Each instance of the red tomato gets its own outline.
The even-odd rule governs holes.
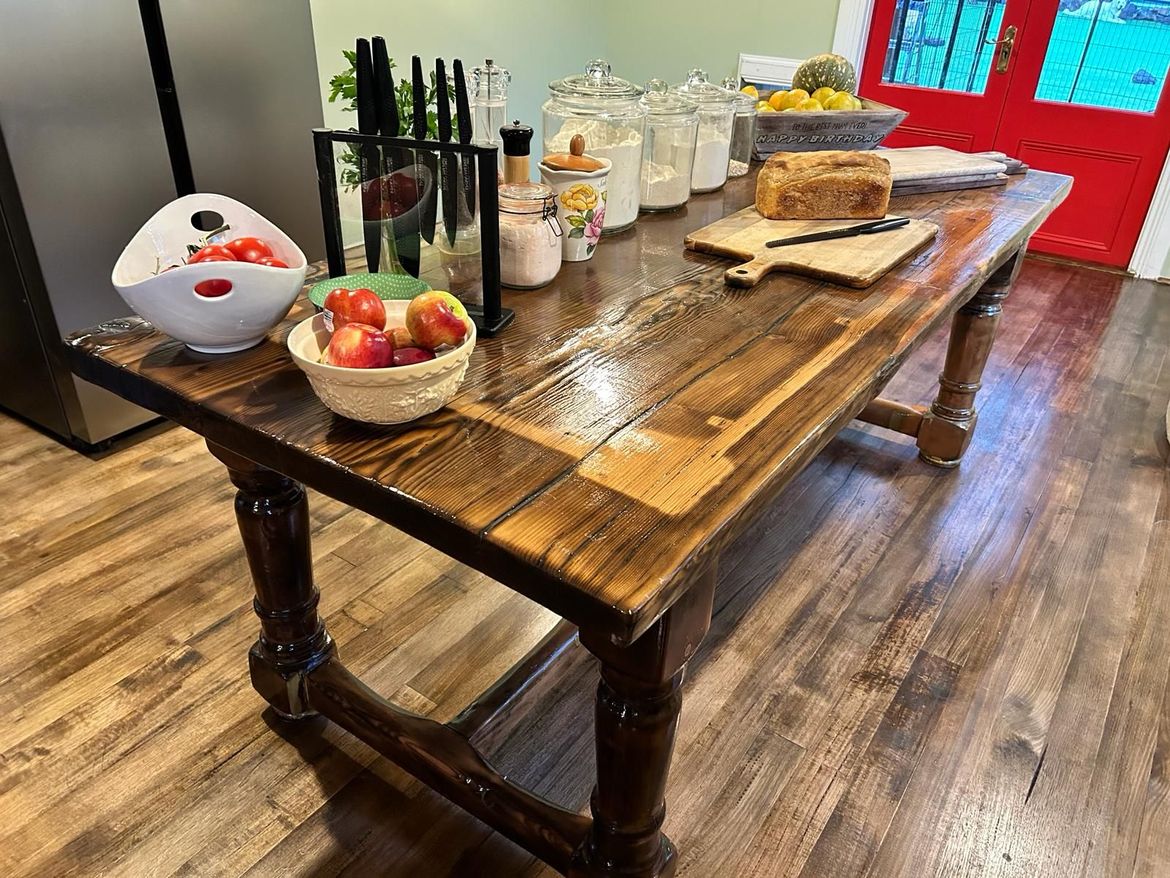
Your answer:
[[[225,246],[237,260],[254,263],[265,257],[270,257],[274,255],[270,246],[258,237],[246,236],[229,241]]]
[[[256,260],[256,264],[272,267],[281,268],[287,268],[289,267],[287,263],[279,258],[272,256],[268,256],[266,257],[262,257]]]
[[[233,252],[224,245],[216,244],[209,244],[190,256],[187,260],[188,264],[194,264],[205,261],[237,261]],[[212,257],[220,257],[216,260],[213,260]]]
[[[224,279],[211,279],[202,282],[194,286],[194,292],[199,295],[205,297],[217,297],[225,295],[232,290],[233,286],[230,280]]]

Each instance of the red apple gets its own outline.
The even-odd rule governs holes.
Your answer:
[[[393,327],[387,327],[385,331],[387,335],[392,336],[396,350],[409,347],[414,347],[415,343],[408,330],[403,326],[395,326]]]
[[[417,347],[405,347],[401,348],[396,348],[393,355],[393,366],[400,366],[411,365],[435,359],[435,354],[431,351]]]
[[[406,317],[406,326],[416,345],[432,350],[444,345],[459,345],[468,333],[468,319],[466,310],[462,303],[448,292],[431,290],[414,297],[407,306]]]
[[[338,288],[329,292],[324,301],[323,307],[335,330],[351,323],[359,323],[369,325],[381,330],[385,327],[385,308],[381,299],[371,290],[364,288],[353,289]]]
[[[326,350],[325,362],[330,365],[354,368],[384,368],[394,364],[394,342],[379,329],[370,325],[358,323],[349,323],[334,332]]]

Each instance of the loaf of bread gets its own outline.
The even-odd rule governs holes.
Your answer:
[[[876,219],[886,216],[893,181],[889,162],[872,151],[814,151],[800,153],[778,152],[769,157],[757,177],[756,208],[762,216],[771,219]]]

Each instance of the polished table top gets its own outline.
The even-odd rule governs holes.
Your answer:
[[[78,374],[258,462],[383,519],[513,587],[576,623],[604,630],[619,644],[646,630],[815,453],[876,394],[919,341],[949,318],[1024,242],[1068,192],[1069,178],[1034,171],[999,187],[898,198],[891,212],[933,220],[941,229],[932,244],[865,291],[775,274],[748,291],[723,285],[728,261],[683,250],[684,235],[753,202],[754,173],[671,214],[643,215],[633,230],[602,241],[592,262],[565,264],[552,286],[503,296],[517,320],[497,338],[479,339],[461,392],[447,408],[406,426],[376,427],[337,417],[319,402],[284,347],[285,335],[312,310],[303,297],[262,345],[237,355],[201,355],[136,320],[76,334],[69,343],[70,363]]]

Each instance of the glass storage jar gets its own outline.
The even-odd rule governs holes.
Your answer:
[[[637,218],[640,196],[640,182],[646,113],[639,101],[643,88],[612,75],[610,65],[605,60],[594,60],[587,64],[584,74],[576,74],[550,83],[550,97],[542,107],[544,153],[570,153],[570,140],[578,133],[585,138],[585,154],[611,160],[603,234],[618,232],[632,225]]]
[[[753,152],[757,114],[756,107],[756,99],[749,94],[744,93],[738,89],[738,79],[731,77],[723,81],[723,86],[736,95],[734,104],[735,110],[729,154],[729,164],[728,177],[732,178],[744,175],[748,172]]]
[[[667,83],[659,78],[647,82],[641,102],[647,113],[644,147],[642,162],[640,208],[647,211],[658,211],[675,209],[685,203],[689,197],[698,126],[697,103],[680,95],[669,93]]]
[[[735,97],[733,93],[709,81],[706,72],[700,69],[691,69],[685,82],[672,88],[674,92],[696,102],[698,106],[699,125],[691,183],[691,191],[697,193],[713,191],[722,187],[727,180],[730,155],[730,144],[735,111]]]
[[[500,277],[502,286],[520,289],[534,289],[550,283],[559,271],[562,255],[561,230],[556,218],[556,205],[552,188],[546,184],[533,182],[503,184],[498,189],[499,222]]]

